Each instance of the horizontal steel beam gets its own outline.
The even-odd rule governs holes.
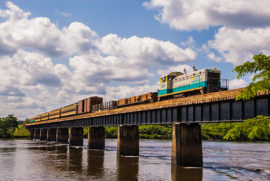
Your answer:
[[[170,124],[176,122],[186,123],[188,124],[192,123],[217,122],[228,122],[243,121],[243,120],[255,117],[259,115],[269,116],[270,110],[270,96],[265,96],[257,97],[247,101],[240,101],[230,100],[207,103],[203,103],[199,104],[189,105],[167,108],[125,113],[89,118],[74,120],[58,122],[53,123],[28,126],[28,129],[39,128],[51,128],[82,127],[97,126],[95,127],[104,126],[133,125],[161,124]]]

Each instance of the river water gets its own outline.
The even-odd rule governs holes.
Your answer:
[[[221,142],[203,142],[203,159],[204,163],[203,168],[189,168],[171,167],[171,141],[165,140],[140,140],[140,157],[117,157],[117,140],[113,139],[106,139],[106,146],[105,151],[91,150],[86,149],[88,139],[84,139],[84,147],[70,147],[67,145],[28,140],[0,140],[0,180],[6,181],[11,180],[21,181],[30,180],[45,180],[47,181],[56,180],[121,180],[125,181],[140,180],[188,180],[186,181],[206,180],[270,180],[270,143],[243,143]]]

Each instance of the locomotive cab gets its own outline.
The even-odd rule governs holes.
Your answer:
[[[183,73],[179,72],[173,72],[165,76],[160,78],[160,87],[159,94],[165,94],[172,93],[173,89],[173,82],[174,78],[178,76],[183,75]]]

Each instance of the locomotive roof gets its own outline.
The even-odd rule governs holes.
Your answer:
[[[222,71],[215,69],[217,68],[209,68],[207,69],[203,69],[187,73],[186,75],[190,75],[196,73],[194,74],[199,73],[205,71],[209,71],[217,73],[219,73]],[[176,77],[184,75],[182,72],[172,72],[162,77],[171,76],[175,76]]]

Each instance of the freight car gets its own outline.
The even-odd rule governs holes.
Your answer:
[[[184,69],[184,73],[178,72],[173,72],[165,76],[160,78],[160,90],[158,91],[158,95],[159,101],[166,99],[184,97],[192,95],[208,93],[224,90],[228,90],[228,80],[221,80],[220,76],[221,72],[220,71],[215,69],[216,68],[197,70],[193,66],[193,72],[187,74],[185,70]]]
[[[78,104],[78,114],[81,114],[88,113],[92,112],[92,106],[99,104],[101,104],[103,102],[103,98],[102,97],[94,96],[95,97],[90,97],[79,101]]]

